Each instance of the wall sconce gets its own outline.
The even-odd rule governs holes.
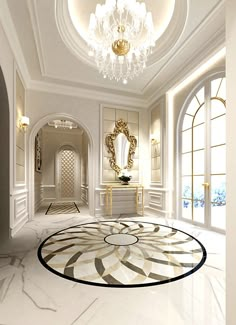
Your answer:
[[[30,120],[29,122],[29,117],[25,116],[23,116],[20,118],[20,122],[19,125],[20,123],[20,128],[24,130],[24,132],[26,131],[28,126],[29,126]]]
[[[159,143],[159,140],[157,135],[156,134],[152,134],[150,135],[151,143],[151,144],[155,144]]]

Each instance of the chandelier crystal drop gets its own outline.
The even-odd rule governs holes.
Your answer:
[[[97,4],[95,13],[90,14],[90,18],[88,36],[89,55],[94,56],[97,67],[104,78],[114,79],[117,81],[122,80],[125,85],[129,79],[132,79],[142,73],[146,65],[147,58],[155,45],[155,38],[151,11],[147,12],[145,3],[134,0],[106,0],[105,5]]]
[[[77,128],[77,125],[73,122],[66,120],[54,120],[49,122],[48,121],[48,125],[53,127],[57,129],[57,128],[68,129],[73,130],[71,129]]]

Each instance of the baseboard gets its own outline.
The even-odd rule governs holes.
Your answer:
[[[167,217],[167,216],[169,213],[169,211],[162,210],[158,209],[148,206],[146,208],[145,206],[145,211],[149,213],[154,216],[163,217]]]

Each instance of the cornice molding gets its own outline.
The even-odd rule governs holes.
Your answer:
[[[14,58],[24,80],[24,82],[27,88],[31,80],[27,65],[17,36],[15,29],[6,0],[1,0],[0,3],[0,20],[8,41],[11,49],[13,53]]]
[[[39,60],[40,68],[42,76],[45,76],[45,61],[44,57],[43,48],[41,44],[41,33],[39,24],[39,20],[36,8],[36,0],[29,0],[27,1],[29,12],[30,18],[33,30],[34,37],[37,50],[37,52]]]
[[[135,96],[124,96],[116,94],[110,94],[107,92],[98,91],[90,90],[82,88],[60,85],[53,83],[49,83],[41,81],[35,81],[31,80],[29,88],[33,90],[63,95],[77,97],[87,99],[104,103],[111,104],[123,105],[127,107],[146,108],[148,104],[147,99],[139,99]]]

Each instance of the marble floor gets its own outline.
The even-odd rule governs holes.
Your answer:
[[[224,235],[211,232],[174,220],[167,220],[149,215],[139,217],[140,221],[157,223],[179,229],[195,237],[203,244],[207,251],[207,259],[204,265],[194,273],[177,281],[155,286],[128,288],[122,288],[102,287],[78,283],[65,279],[54,274],[45,268],[38,259],[37,254],[38,247],[43,240],[58,231],[76,225],[99,221],[95,218],[89,217],[86,207],[79,207],[81,214],[57,215],[46,215],[43,210],[37,214],[33,221],[28,222],[20,232],[10,242],[0,243],[0,325],[82,325],[86,324],[97,325],[137,325],[168,325],[172,324],[179,325],[225,325],[225,239]],[[137,220],[137,216],[121,216],[129,220]]]

